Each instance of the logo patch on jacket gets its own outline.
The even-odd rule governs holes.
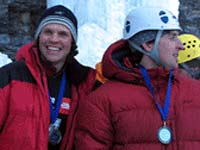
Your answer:
[[[64,115],[68,115],[69,114],[71,99],[69,98],[63,98],[62,101],[60,108],[59,113]]]

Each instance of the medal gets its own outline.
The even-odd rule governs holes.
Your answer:
[[[170,143],[172,139],[172,135],[171,131],[166,125],[166,121],[168,116],[169,110],[170,100],[171,90],[171,86],[173,74],[173,69],[170,70],[169,75],[168,86],[165,99],[163,109],[161,106],[158,102],[155,95],[153,88],[151,84],[150,78],[146,70],[143,66],[140,66],[140,69],[145,81],[148,88],[153,97],[153,99],[157,108],[161,115],[162,119],[164,122],[164,123],[163,127],[160,128],[158,132],[158,137],[159,141],[163,144],[168,144]]]
[[[54,124],[50,124],[49,129],[49,142],[54,145],[59,144],[62,138],[62,135],[60,131],[59,132],[59,128],[61,121],[62,120],[58,118]]]
[[[66,74],[64,71],[62,78],[59,91],[57,101],[55,107],[53,106],[52,102],[55,102],[55,99],[52,99],[50,95],[50,91],[49,94],[50,109],[50,113],[51,123],[49,127],[49,143],[51,143],[53,145],[59,144],[60,143],[62,139],[62,135],[59,129],[60,125],[62,120],[58,118],[57,118],[59,113],[61,102],[64,94],[66,82]]]
[[[60,133],[59,129],[55,128],[55,127],[50,125],[49,130],[49,142],[54,145],[59,144],[62,138],[61,131]]]
[[[164,126],[159,129],[158,133],[158,137],[159,141],[163,144],[169,144],[171,142],[172,136],[171,130],[167,127],[165,123],[164,122]]]

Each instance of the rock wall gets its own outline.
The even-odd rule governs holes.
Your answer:
[[[2,52],[8,54],[8,56],[14,60],[17,49],[24,44],[29,42],[33,40],[33,38],[35,30],[37,24],[41,13],[42,13],[46,6],[46,0],[0,0],[0,48],[0,52]]]
[[[46,0],[0,0],[0,52],[7,54],[10,58],[14,60],[16,51],[24,44],[29,42],[33,40],[34,34],[39,18],[43,11],[46,7]],[[200,37],[200,1],[198,0],[180,0],[180,4],[179,11],[180,11],[179,16],[180,23],[182,27],[184,32],[192,33],[199,37]]]
[[[179,14],[179,20],[181,25],[183,29],[183,32],[190,33],[191,33],[199,37],[200,39],[200,1],[198,0],[178,0],[180,1]]]

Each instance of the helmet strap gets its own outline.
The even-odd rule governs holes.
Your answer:
[[[162,64],[160,59],[159,56],[158,45],[161,37],[163,33],[163,30],[159,30],[157,33],[153,48],[150,54],[150,57],[155,61],[157,65],[161,65]]]
[[[134,52],[136,50],[137,50],[146,55],[150,57],[155,61],[157,65],[161,65],[161,63],[158,52],[158,45],[163,32],[163,30],[159,30],[157,33],[155,41],[153,48],[151,52],[146,51],[142,48],[133,42],[134,41],[128,40],[128,43],[129,41],[131,51]]]
[[[128,40],[128,42],[130,46],[131,52],[135,52],[137,50],[142,53],[146,55],[150,56],[150,52],[145,51],[145,50],[133,42],[134,41]]]

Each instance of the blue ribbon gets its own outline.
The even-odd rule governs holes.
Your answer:
[[[159,111],[164,122],[165,121],[166,121],[168,116],[169,108],[170,101],[171,89],[171,84],[172,80],[173,70],[171,69],[169,74],[168,87],[165,100],[164,105],[164,107],[162,108],[156,99],[154,91],[152,86],[151,83],[149,76],[146,70],[143,66],[140,66],[140,70],[143,76],[147,86],[153,97],[155,103],[157,107],[157,108]]]
[[[50,98],[50,91],[49,93],[50,109],[50,113],[51,123],[54,123],[56,121],[56,117],[57,118],[59,113],[60,107],[64,93],[66,82],[66,73],[64,72],[62,76],[62,80],[60,85],[59,92],[57,99],[55,108],[53,108],[53,105]]]

